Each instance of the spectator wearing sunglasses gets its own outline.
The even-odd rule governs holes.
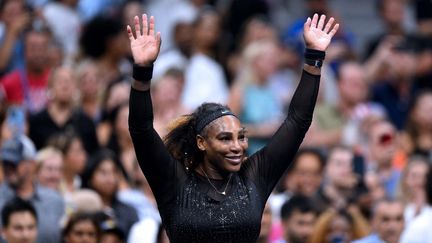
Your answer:
[[[384,196],[388,198],[394,198],[396,194],[397,189],[400,178],[400,170],[395,168],[394,163],[400,151],[398,145],[396,127],[388,121],[384,120],[380,120],[371,125],[368,132],[368,148],[365,153],[367,170],[366,177],[366,184],[368,184],[369,179],[376,178],[385,191]]]

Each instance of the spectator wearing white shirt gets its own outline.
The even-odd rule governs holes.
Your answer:
[[[422,209],[421,213],[413,219],[409,225],[407,226],[402,235],[400,243],[432,243],[432,183],[432,167],[429,165],[425,187],[427,201],[428,205]]]
[[[193,50],[193,54],[186,69],[185,76],[185,87],[182,100],[185,107],[192,110],[194,109],[204,102],[213,102],[225,104],[228,98],[228,90],[226,78],[222,67],[214,58],[215,53],[214,50],[217,45],[220,38],[220,24],[221,20],[219,15],[214,10],[206,10],[200,14],[194,23],[193,37],[194,43]]]
[[[78,51],[78,42],[81,31],[82,24],[77,8],[78,0],[58,0],[47,3],[44,7],[43,10],[43,15],[53,33],[55,38],[61,45],[65,54],[64,62],[70,63],[74,60],[72,60]],[[68,21],[59,21],[59,19],[63,19]]]

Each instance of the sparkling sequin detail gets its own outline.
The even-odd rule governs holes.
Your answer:
[[[183,186],[179,186],[180,191],[174,205],[169,206],[170,210],[160,209],[161,215],[167,226],[167,232],[173,242],[255,242],[259,234],[261,218],[261,213],[264,206],[255,186],[252,182],[242,180],[237,174],[232,178],[233,182],[225,197],[220,200],[215,199],[211,193],[215,191],[205,181],[200,179],[197,175],[191,174]]]

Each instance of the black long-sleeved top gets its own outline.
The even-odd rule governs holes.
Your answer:
[[[132,88],[130,98],[129,127],[139,164],[151,187],[156,199],[163,223],[171,242],[255,242],[259,234],[262,214],[266,202],[275,185],[293,159],[311,123],[314,108],[318,93],[320,76],[303,72],[301,80],[292,99],[287,118],[272,138],[266,147],[252,155],[243,163],[239,172],[235,173],[230,180],[211,181],[220,188],[229,182],[226,196],[216,193],[207,180],[194,171],[189,171],[178,161],[171,156],[153,127],[153,116],[151,99],[149,91],[138,91]]]

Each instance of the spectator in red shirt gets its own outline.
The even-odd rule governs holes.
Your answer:
[[[49,53],[48,50],[51,39],[49,29],[35,25],[25,33],[24,42],[24,53],[26,62],[24,68],[20,68],[13,71],[7,75],[1,80],[1,84],[6,97],[6,101],[11,104],[23,105],[29,112],[33,113],[38,111],[45,107],[47,99],[46,90],[47,92],[47,82],[50,68],[48,64]]]

